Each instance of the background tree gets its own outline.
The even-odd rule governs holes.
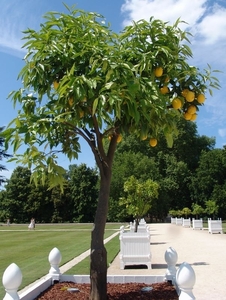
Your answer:
[[[158,175],[158,170],[154,158],[149,158],[141,153],[140,152],[136,153],[132,152],[132,149],[127,152],[122,152],[117,150],[116,152],[112,169],[112,177],[110,193],[110,202],[108,216],[108,221],[126,221],[128,216],[126,212],[123,207],[119,206],[119,199],[125,195],[124,190],[124,183],[128,180],[130,176],[136,174],[136,178],[142,181],[149,179],[156,180]],[[124,141],[121,142],[124,143]]]
[[[24,222],[25,223],[30,221],[31,217],[37,217],[32,215],[31,214],[31,210],[27,211],[28,207],[27,202],[28,204],[28,198],[31,193],[32,189],[32,185],[30,182],[31,171],[27,168],[21,167],[17,167],[13,172],[11,176],[10,180],[6,186],[6,196],[3,207],[11,221],[11,222],[20,223]],[[33,202],[30,207],[33,209]]]
[[[135,173],[137,179],[144,179],[149,178],[155,180],[159,183],[159,201],[155,202],[150,213],[151,220],[164,220],[170,208],[181,209],[186,206],[191,207],[193,200],[193,193],[191,189],[191,180],[195,175],[195,171],[197,167],[202,151],[211,151],[214,145],[214,139],[203,136],[199,136],[197,132],[197,124],[182,119],[178,121],[178,135],[172,148],[168,148],[166,142],[163,138],[159,140],[157,147],[150,147],[148,140],[139,141],[134,135],[124,135],[122,142],[118,145],[113,163],[109,213],[108,220],[127,221],[125,212],[118,204],[119,198],[124,196],[123,185],[126,180]]]
[[[159,132],[163,132],[169,145],[172,145],[174,136],[177,132],[177,119],[183,115],[188,120],[194,120],[196,116],[195,111],[205,100],[204,94],[209,86],[219,86],[217,81],[211,77],[210,70],[199,71],[199,69],[188,64],[187,59],[193,55],[187,44],[187,34],[179,28],[179,20],[172,26],[159,20],[139,21],[127,27],[119,34],[113,33],[98,14],[68,8],[70,14],[56,13],[49,13],[45,16],[46,21],[37,32],[31,29],[25,31],[27,53],[24,66],[19,75],[24,87],[10,94],[14,104],[20,103],[21,109],[9,128],[5,131],[6,145],[11,142],[16,152],[21,144],[29,146],[23,156],[15,159],[34,168],[32,175],[35,182],[45,182],[47,173],[51,188],[59,183],[63,188],[64,170],[57,165],[56,151],[62,151],[69,159],[77,158],[80,149],[79,136],[87,142],[93,152],[100,174],[100,186],[98,203],[91,238],[91,263],[90,267],[91,287],[90,299],[106,299],[107,276],[107,264],[106,251],[103,241],[105,225],[107,217],[113,159],[117,144],[121,139],[121,134],[134,134],[141,139],[149,138],[152,146],[156,145]],[[103,146],[103,140],[110,135],[110,141],[106,151]],[[41,150],[50,148],[48,154]]]
[[[181,212],[184,217],[185,215],[185,218],[189,218],[188,217],[191,213],[192,212],[190,208],[186,207],[184,207]]]
[[[213,200],[207,200],[205,203],[206,208],[205,209],[206,214],[210,216],[212,216],[213,220],[214,219],[218,212],[219,208],[215,201]]]
[[[205,210],[203,207],[196,203],[193,203],[192,206],[192,213],[196,218],[197,220],[199,217],[199,216],[204,214]]]
[[[219,186],[223,187],[225,185],[226,171],[225,149],[214,149],[208,152],[203,152],[200,158],[198,167],[192,178],[192,183],[191,187],[192,197],[196,203],[204,207],[206,201],[214,198],[218,194],[217,198],[219,199],[219,194],[217,190],[219,191]],[[224,203],[222,201],[221,208]],[[219,203],[220,205],[220,200]],[[214,192],[214,196],[213,195]]]
[[[70,188],[73,205],[72,209],[73,213],[73,221],[78,222],[93,222],[95,214],[97,201],[98,197],[98,192],[97,185],[99,177],[97,171],[88,167],[84,163],[79,166],[73,165],[69,166],[69,176],[70,180],[69,186]]]
[[[139,221],[141,218],[145,216],[150,209],[152,205],[153,200],[157,198],[158,194],[158,184],[155,182],[149,179],[143,182],[138,180],[133,176],[131,176],[124,184],[124,190],[126,194],[126,196],[122,198],[120,198],[119,204],[121,205],[125,205],[127,211],[129,215],[132,215],[135,219],[135,232],[137,232]]]

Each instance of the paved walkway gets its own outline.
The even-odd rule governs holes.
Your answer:
[[[184,262],[190,263],[196,274],[196,281],[193,292],[197,300],[226,300],[226,234],[209,234],[207,230],[192,230],[192,228],[186,228],[172,224],[150,224],[151,240],[152,264],[152,269],[130,269],[120,270],[119,257],[118,255],[108,270],[108,274],[114,275],[127,274],[137,274],[164,275],[167,265],[164,258],[165,252],[169,247],[173,247],[177,251],[178,257],[177,267]]]

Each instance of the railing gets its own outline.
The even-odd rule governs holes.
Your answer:
[[[56,248],[53,248],[48,257],[50,265],[49,273],[38,282],[21,294],[18,294],[18,289],[22,282],[22,274],[20,268],[14,263],[8,266],[3,275],[2,282],[6,292],[5,296],[2,300],[31,300],[36,298],[56,281],[61,282],[69,281],[77,283],[90,283],[89,275],[61,275],[59,266],[62,258],[60,251]],[[191,300],[195,299],[193,292],[193,288],[195,284],[196,278],[194,270],[189,264],[185,262],[180,265],[178,269],[176,269],[176,265],[178,256],[176,250],[171,247],[165,251],[165,260],[167,264],[165,275],[151,275],[145,276],[141,275],[133,276],[132,275],[126,276],[118,276],[120,275],[112,276],[108,275],[107,281],[110,283],[127,283],[132,281],[135,282],[144,282],[147,284],[166,281],[171,281],[176,288],[180,300]]]

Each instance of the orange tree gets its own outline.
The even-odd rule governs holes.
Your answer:
[[[133,176],[130,176],[124,184],[125,197],[120,198],[119,205],[125,206],[127,211],[129,215],[132,215],[135,219],[135,226],[134,231],[137,232],[140,219],[145,216],[152,206],[153,202],[158,196],[158,192],[159,184],[153,181],[154,180],[149,179],[145,181],[140,181]]]
[[[24,154],[13,158],[20,163],[27,164],[32,170],[32,177],[36,183],[49,180],[50,188],[59,183],[63,190],[64,178],[64,169],[57,165],[57,153],[62,152],[70,159],[77,158],[80,148],[80,137],[84,139],[92,150],[100,175],[100,187],[97,208],[91,238],[91,257],[90,268],[91,288],[90,299],[106,299],[106,279],[107,267],[106,252],[103,242],[103,238],[108,209],[108,203],[113,159],[116,148],[123,135],[135,134],[141,140],[149,138],[151,146],[156,146],[159,132],[163,132],[169,145],[172,145],[174,135],[177,131],[176,119],[185,114],[186,119],[195,119],[198,108],[205,100],[204,94],[211,86],[218,87],[218,80],[211,75],[210,68],[201,72],[195,66],[190,66],[187,60],[193,55],[188,45],[188,34],[179,28],[179,20],[172,26],[153,18],[148,21],[140,20],[127,27],[119,33],[112,32],[109,26],[104,23],[104,18],[98,14],[67,7],[68,13],[49,12],[45,16],[45,20],[38,31],[29,29],[24,32],[26,42],[23,46],[28,50],[24,59],[25,64],[18,77],[22,80],[22,88],[8,95],[15,104],[21,104],[17,116],[4,131],[4,137],[7,147],[11,145],[17,154],[21,145],[26,147]],[[197,110],[187,111],[192,104]]]

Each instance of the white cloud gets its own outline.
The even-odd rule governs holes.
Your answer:
[[[190,24],[188,26],[193,26],[197,21],[204,13],[206,9],[205,5],[207,1],[206,0],[192,1],[192,6],[190,0],[160,0],[162,1],[156,0],[126,0],[122,7],[122,12],[127,15],[123,25],[128,25],[131,20],[149,19],[152,15],[156,19],[160,19],[166,22],[174,23],[178,18]]]
[[[13,0],[7,1],[9,0],[1,0],[0,21],[0,45],[1,51],[6,52],[13,52],[17,51],[22,53],[26,51],[20,47],[26,42],[21,38],[25,35],[21,32],[25,30],[29,27],[34,28],[38,26],[41,20],[43,6],[39,3],[37,3],[41,1],[33,1],[27,0],[21,1]]]
[[[142,19],[149,19],[152,15],[156,19],[160,19],[171,24],[173,24],[179,18],[187,23],[180,25],[183,30],[189,28],[197,43],[201,42],[205,44],[210,44],[221,43],[226,37],[226,8],[217,4],[210,5],[211,2],[207,0],[200,0],[192,1],[192,6],[190,0],[125,0],[124,4],[122,5],[121,10],[125,17],[124,25],[130,24],[132,20],[136,21]]]
[[[200,36],[205,44],[214,44],[219,42],[221,43],[226,37],[226,9],[218,5],[215,5],[211,10],[210,14],[205,15],[199,24],[197,24],[197,28],[196,29],[197,33],[197,37]]]

